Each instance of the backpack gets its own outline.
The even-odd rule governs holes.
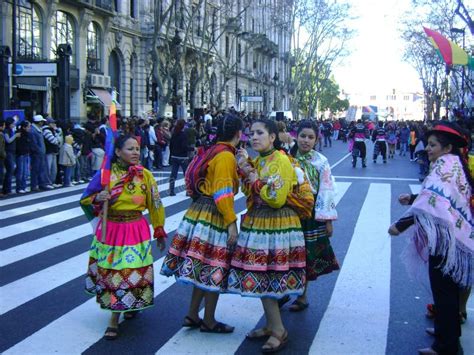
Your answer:
[[[222,144],[218,144],[212,146],[207,149],[203,147],[199,148],[197,153],[192,160],[188,166],[186,170],[185,177],[186,189],[188,197],[189,196],[194,200],[203,194],[202,193],[199,188],[200,186],[205,180],[210,161],[219,153],[226,151],[230,151],[233,155],[235,152],[232,148],[226,145]]]

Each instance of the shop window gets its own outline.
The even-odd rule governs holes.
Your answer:
[[[87,67],[88,71],[95,72],[101,72],[101,61],[100,52],[101,36],[99,27],[96,22],[91,22],[88,27],[87,34]]]
[[[53,16],[51,20],[51,44],[50,59],[56,59],[56,54],[58,46],[66,43],[70,45],[73,49],[73,53],[70,58],[71,64],[75,65],[75,31],[73,23],[72,16],[65,12],[58,10]]]
[[[38,10],[30,1],[23,0],[18,3],[17,32],[17,45],[18,50],[17,54],[19,58],[30,59],[41,59],[42,55],[42,19]]]

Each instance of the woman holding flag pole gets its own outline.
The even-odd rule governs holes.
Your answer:
[[[94,295],[101,308],[112,312],[108,327],[104,336],[107,340],[115,340],[119,334],[118,326],[120,314],[123,313],[125,319],[134,318],[139,311],[153,305],[154,296],[153,279],[153,258],[151,252],[151,239],[149,225],[142,213],[146,208],[149,212],[150,218],[160,250],[164,250],[166,234],[164,228],[165,213],[155,180],[151,172],[139,165],[140,147],[135,137],[129,136],[117,136],[115,104],[111,105],[106,140],[106,152],[102,166],[87,187],[80,201],[82,208],[94,227],[94,237],[90,251],[86,285],[86,291]]]

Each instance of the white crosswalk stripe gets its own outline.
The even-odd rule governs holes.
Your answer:
[[[392,196],[391,183],[370,183],[367,194],[364,198],[344,260],[336,277],[334,289],[318,326],[311,338],[305,340],[308,344],[304,353],[319,354],[383,354],[387,352],[390,322],[391,272],[391,241],[386,232],[389,224],[396,216],[391,216],[391,203],[397,196]],[[94,298],[71,308],[3,349],[2,354],[79,354],[100,343],[108,321],[108,313],[101,311]],[[216,314],[219,319],[236,327],[234,333],[225,335],[203,333],[180,328],[151,351],[161,354],[233,354],[246,344],[245,334],[257,326],[263,315],[263,309],[259,299],[224,294],[220,296]],[[76,255],[38,270],[18,279],[4,283],[0,290],[0,318],[19,312],[30,303],[53,290],[60,292],[63,285],[84,275],[87,266],[88,250],[80,250]],[[34,257],[42,253],[62,249],[69,243],[91,235],[90,226],[85,222],[77,226],[63,230],[57,228],[52,232],[45,232],[35,239],[1,249],[0,254],[0,266],[11,269],[14,263],[26,260],[33,264]],[[62,206],[78,201],[81,185],[59,190],[74,194],[55,198],[57,191],[13,198],[7,200],[9,208],[0,213],[2,220],[20,218],[24,215],[38,211],[46,211],[53,206]],[[0,228],[0,242],[8,241],[12,245],[15,236],[34,231],[60,221],[66,222],[80,215],[78,207],[49,214],[20,223]],[[186,200],[185,192],[180,192],[175,196],[163,197],[163,204],[174,212],[166,217],[165,230],[169,233],[177,228],[186,211],[176,208],[177,204]],[[175,284],[175,279],[162,276],[159,272],[164,258],[155,261],[155,296],[173,298],[170,287]],[[474,328],[469,319],[463,327],[462,343],[466,354],[474,352]],[[351,191],[358,189],[358,182],[338,182],[337,204]],[[294,314],[305,324],[312,315],[312,307],[319,307],[314,300],[307,314]],[[290,342],[298,343],[298,327],[289,329]],[[408,185],[413,194],[419,192],[420,185]],[[469,312],[474,311],[474,303],[472,298],[468,306]],[[27,200],[33,203],[15,208],[15,203],[24,204]],[[166,191],[168,184],[162,183],[158,189]],[[244,201],[241,193],[236,196],[236,201]],[[48,201],[33,202],[34,200],[48,197]],[[177,187],[185,184],[182,179],[177,181]],[[240,209],[239,216],[245,213],[245,209]],[[421,305],[430,302],[427,298]],[[349,206],[352,200],[346,199]]]

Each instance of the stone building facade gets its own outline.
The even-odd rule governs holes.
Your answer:
[[[119,110],[123,116],[145,115],[154,108],[164,115],[176,114],[175,105],[180,104],[182,115],[191,116],[195,110],[205,107],[223,108],[233,106],[243,109],[269,112],[274,109],[287,110],[290,98],[290,70],[291,66],[289,13],[280,11],[291,6],[291,0],[238,0],[234,1],[220,0],[17,0],[16,43],[17,63],[55,62],[57,45],[68,42],[72,49],[70,64],[70,116],[73,121],[85,120],[88,114],[99,116],[106,114],[111,101],[111,90],[116,91]],[[57,100],[58,83],[56,76],[34,77],[16,76],[16,108],[24,109],[28,116],[46,111],[54,117],[62,103]],[[153,73],[156,62],[170,60],[162,56],[153,57],[153,48],[170,47],[177,34],[183,48],[173,59],[181,74],[165,77],[160,88]],[[13,47],[12,1],[0,4],[0,46]],[[182,22],[157,28],[156,17],[164,12]],[[196,46],[196,40],[210,42],[212,37],[212,47],[204,51]],[[167,99],[159,105],[159,96]],[[10,86],[10,97],[14,92]]]

